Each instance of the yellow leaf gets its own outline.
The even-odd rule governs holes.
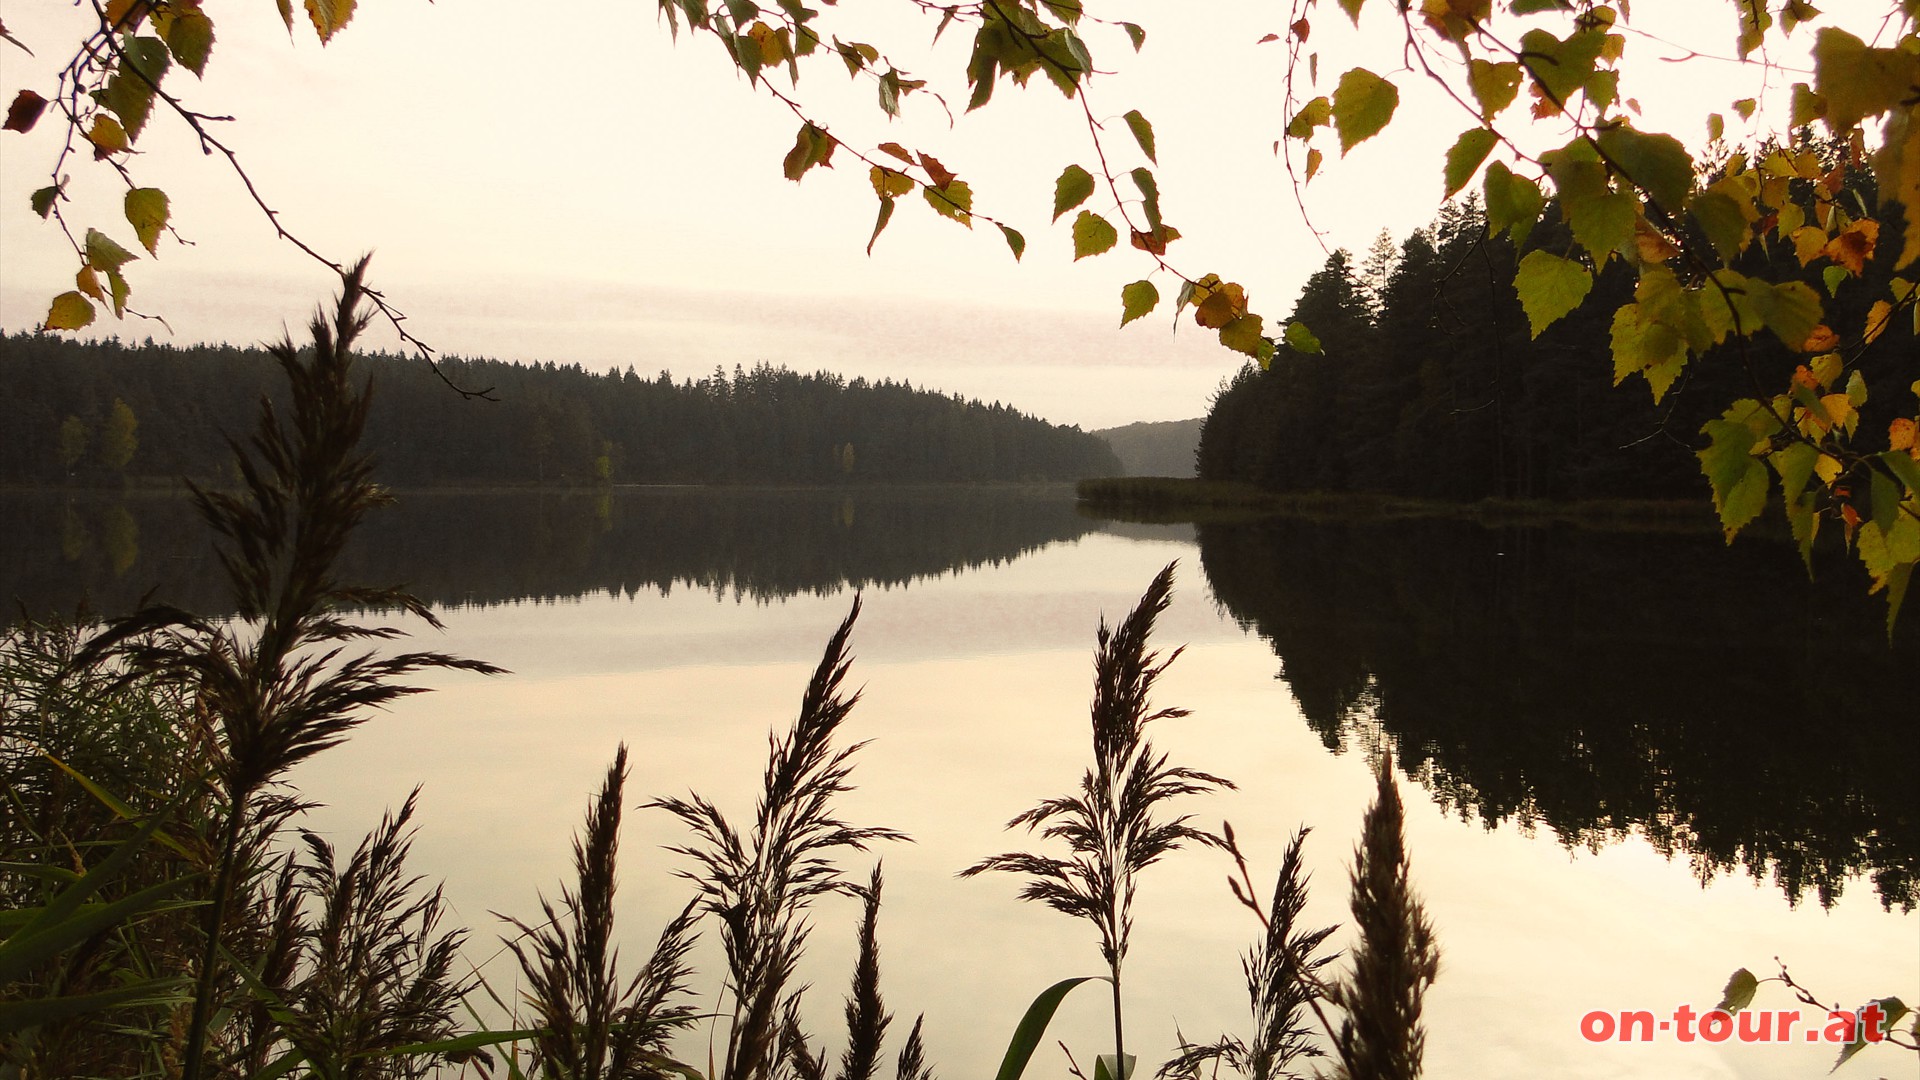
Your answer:
[[[1824,254],[1828,243],[1828,237],[1824,230],[1811,226],[1804,226],[1795,230],[1791,235],[1797,256],[1803,267]]]
[[[157,254],[157,243],[161,230],[165,228],[169,217],[169,201],[164,191],[156,188],[136,188],[128,192],[124,201],[124,211],[129,222],[135,229],[137,237],[150,254]]]
[[[1306,168],[1306,179],[1310,181],[1323,163],[1324,155],[1321,150],[1315,148],[1308,150]]]
[[[1822,453],[1815,463],[1814,470],[1825,484],[1830,485],[1842,474],[1844,468],[1840,461],[1829,455]]]
[[[1916,446],[1916,422],[1912,419],[1901,417],[1892,421],[1889,430],[1889,445],[1891,450],[1913,450]]]
[[[1824,389],[1833,386],[1844,371],[1844,360],[1838,352],[1829,352],[1814,358],[1811,362],[1809,374],[1814,379],[1814,385],[1809,385],[1809,389]]]
[[[85,327],[93,321],[95,314],[93,306],[78,292],[68,292],[59,295],[53,300],[44,326],[52,330],[70,330]]]
[[[870,171],[871,182],[877,195],[883,198],[888,198],[909,194],[915,185],[913,179],[902,172],[876,165]]]
[[[1873,157],[1873,167],[1879,185],[1881,201],[1898,201],[1908,208],[1904,243],[1894,268],[1903,269],[1920,259],[1920,227],[1913,220],[1920,217],[1920,198],[1920,104],[1892,111],[1885,123],[1881,148]]]
[[[128,149],[129,143],[125,130],[117,120],[110,116],[100,114],[95,117],[93,124],[86,137],[95,146],[95,155],[97,159],[104,158],[113,153],[123,152]]]
[[[1863,342],[1870,343],[1877,339],[1891,321],[1893,312],[1890,304],[1883,300],[1875,302],[1868,313],[1863,334]]]

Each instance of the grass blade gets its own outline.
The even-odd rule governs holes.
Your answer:
[[[1015,1030],[995,1080],[1019,1080],[1059,1006],[1066,995],[1081,984],[1092,981],[1112,982],[1111,976],[1088,976],[1065,979],[1043,990],[1033,1001]]]

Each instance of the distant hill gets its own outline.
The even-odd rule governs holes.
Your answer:
[[[1120,461],[1126,475],[1188,477],[1195,475],[1196,452],[1204,417],[1186,420],[1162,422],[1141,422],[1092,432],[1107,441]]]

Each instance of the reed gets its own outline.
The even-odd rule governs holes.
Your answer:
[[[1222,847],[1225,838],[1193,825],[1189,815],[1165,817],[1166,804],[1175,799],[1235,786],[1222,777],[1169,763],[1167,755],[1156,751],[1145,735],[1148,723],[1188,715],[1183,708],[1153,708],[1149,700],[1155,682],[1182,650],[1176,648],[1163,659],[1148,647],[1154,623],[1170,602],[1175,563],[1160,571],[1128,617],[1115,630],[1101,622],[1095,656],[1095,691],[1091,711],[1093,759],[1075,794],[1045,800],[1016,816],[1006,825],[1066,843],[1068,857],[1018,852],[994,855],[960,872],[963,877],[1002,871],[1028,877],[1019,896],[1094,924],[1111,985],[1114,1028],[1114,1077],[1125,1080],[1128,1072],[1123,1018],[1122,971],[1132,926],[1132,906],[1140,873],[1186,843]]]
[[[752,825],[738,830],[717,807],[699,795],[655,799],[644,805],[672,813],[692,831],[694,842],[669,849],[693,861],[681,875],[696,886],[698,909],[718,922],[727,965],[728,1027],[723,1060],[717,1066],[714,1080],[770,1080],[782,1066],[781,1039],[788,1013],[786,993],[810,931],[808,912],[814,900],[830,895],[862,896],[862,887],[846,878],[835,856],[847,850],[865,852],[874,843],[907,839],[891,827],[851,825],[838,816],[835,799],[849,791],[852,761],[864,742],[836,750],[832,740],[860,697],[844,688],[850,664],[848,641],[862,605],[858,598],[832,637],[805,690],[797,720],[784,736],[769,735],[769,755]]]
[[[531,1075],[579,1080],[657,1080],[675,1071],[670,1055],[670,1040],[698,1019],[689,999],[687,955],[693,943],[694,910],[690,906],[668,922],[646,962],[624,989],[620,984],[617,949],[613,944],[618,840],[627,767],[627,747],[622,743],[586,816],[584,834],[572,844],[576,885],[563,890],[559,910],[542,898],[543,922],[534,927],[511,918],[521,937],[508,943],[527,982],[526,1000],[537,1023],[529,1068]]]
[[[405,681],[419,672],[445,668],[497,674],[493,665],[436,652],[347,653],[354,643],[391,640],[402,631],[352,622],[350,610],[402,611],[440,628],[430,610],[402,589],[351,586],[336,580],[333,567],[357,525],[390,496],[371,480],[372,459],[359,448],[371,399],[371,388],[354,375],[352,345],[364,328],[364,260],[345,275],[333,315],[317,314],[310,324],[312,345],[301,351],[288,338],[269,349],[288,382],[289,414],[284,418],[263,395],[255,431],[245,442],[229,439],[242,486],[236,494],[192,488],[198,510],[219,538],[218,554],[239,615],[219,623],[161,604],[113,621],[74,655],[76,669],[117,662],[129,671],[182,686],[212,737],[205,744],[207,780],[218,802],[212,889],[207,899],[192,1011],[180,1062],[183,1080],[198,1080],[214,1071],[207,1050],[219,986],[227,978],[221,954],[230,916],[255,864],[243,857],[252,843],[285,818],[271,784],[294,765],[338,743],[380,706],[421,690]]]

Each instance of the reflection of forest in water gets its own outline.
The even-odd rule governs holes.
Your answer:
[[[1732,866],[1772,877],[1796,901],[1809,889],[1829,904],[1852,875],[1870,874],[1883,903],[1912,909],[1920,858],[1914,782],[1920,754],[1911,730],[1920,684],[1920,618],[1910,605],[1893,647],[1886,640],[1882,598],[1867,598],[1860,568],[1835,559],[1812,585],[1791,548],[1747,538],[1728,549],[1717,536],[1633,535],[1547,528],[1488,530],[1462,522],[1426,521],[1338,525],[1279,521],[1200,527],[1202,562],[1216,596],[1236,618],[1271,642],[1301,708],[1330,749],[1378,731],[1393,738],[1402,764],[1444,803],[1486,821],[1549,825],[1566,843],[1593,846],[1639,831],[1662,851],[1689,856],[1702,878]]]
[[[1076,513],[1070,492],[1062,486],[765,490],[693,488],[586,492],[404,493],[395,505],[372,514],[337,569],[342,580],[370,584],[403,583],[428,603],[449,606],[691,588],[760,601],[867,585],[892,586],[961,569],[1006,562],[1052,543],[1076,539],[1096,526]],[[84,597],[94,613],[130,611],[151,588],[157,600],[208,614],[230,610],[207,531],[186,498],[43,495],[0,498],[0,600],[21,602],[33,613],[71,612]]]

